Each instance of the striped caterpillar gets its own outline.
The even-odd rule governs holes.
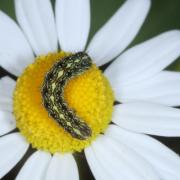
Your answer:
[[[79,52],[77,53],[69,56],[62,59],[53,65],[53,66],[50,70],[46,75],[43,83],[41,92],[44,106],[48,113],[58,124],[64,128],[64,130],[71,134],[71,136],[78,139],[83,140],[87,139],[91,134],[92,133],[90,128],[81,118],[77,116],[73,110],[69,107],[68,106],[64,98],[64,88],[68,81],[76,76],[80,75],[81,74],[87,70],[92,66],[92,62],[91,58],[85,53],[83,52]]]

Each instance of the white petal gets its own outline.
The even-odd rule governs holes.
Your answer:
[[[0,79],[0,88],[1,86],[0,91],[0,110],[5,110],[11,112],[12,110],[12,103],[13,91],[15,87],[15,81],[13,80],[9,77],[4,77]]]
[[[146,17],[150,7],[150,1],[148,0],[127,0],[124,4],[98,32],[96,33],[89,46],[87,51],[88,53],[98,65],[100,65],[104,64],[114,58],[122,52],[131,42],[134,38],[138,32],[144,21]]]
[[[0,91],[0,96],[3,96],[12,97],[13,93],[16,83],[14,80],[7,76],[6,76],[0,79],[0,88],[1,86]]]
[[[157,180],[159,179],[156,173],[152,167],[152,166],[147,163],[144,159],[135,152],[121,143],[111,138],[109,138],[105,136],[106,137],[101,137],[96,140],[92,145],[94,152],[95,153],[97,158],[103,165],[105,170],[111,172],[113,178],[112,179],[141,180]]]
[[[162,70],[170,64],[177,58],[179,57],[180,53],[180,31],[176,30],[166,32],[162,34],[133,47],[125,52],[120,56],[109,66],[105,72],[105,76],[106,75],[110,81],[118,97],[120,96],[120,92],[122,88],[127,85],[131,85],[139,83],[143,80],[149,81],[148,80],[149,77],[152,77]]]
[[[123,86],[118,94],[118,99],[123,102],[133,102],[139,100],[141,100],[151,102],[168,105],[169,106],[176,106],[180,105],[180,90],[179,92],[180,86],[180,73],[178,72],[162,71],[150,78],[144,80],[139,83],[134,84],[127,86]]]
[[[57,51],[57,36],[55,24],[54,16],[50,0],[25,0],[27,1],[21,0],[15,0],[15,7],[17,19],[19,23],[26,35],[34,51],[37,55],[48,54],[46,53]]]
[[[55,9],[56,15],[56,21],[58,34],[60,45],[62,50],[69,52],[72,52],[83,51],[85,47],[87,40],[89,32],[90,26],[90,4],[89,0],[75,0],[77,1],[71,0],[57,0],[56,3]]]
[[[33,58],[34,59],[32,50],[31,49],[28,43],[20,29],[14,21],[1,11],[0,12],[0,66],[1,66],[10,72],[17,76],[21,74],[24,68],[30,63],[32,63]]]
[[[13,130],[14,128],[15,130],[16,125],[14,117],[12,113],[5,111],[1,111],[0,109],[0,136],[5,134]]]
[[[153,135],[168,136],[180,136],[180,110],[178,109],[169,107],[162,105],[150,103],[143,102],[137,103],[128,103],[122,104],[115,106],[113,116],[113,122],[126,129],[128,129],[136,132],[149,134]]]
[[[85,152],[86,158],[90,167],[91,170],[96,180],[107,180],[111,179],[113,180],[113,178],[109,171],[106,170],[103,165],[104,163],[102,164],[98,159],[92,147],[91,146],[87,148],[86,147]]]
[[[36,151],[27,161],[20,171],[16,178],[16,180],[44,180],[45,176],[49,163],[51,159],[51,155],[49,153],[41,151]]]
[[[19,162],[26,152],[28,148],[28,144],[27,143],[22,136],[18,133],[12,133],[14,134],[7,135],[3,137],[0,138],[0,178],[1,178],[5,175]]]
[[[79,180],[79,177],[77,165],[72,155],[70,154],[64,154],[62,155],[58,153],[56,153],[51,160],[50,165],[49,165],[45,179],[46,180],[55,180],[59,179],[64,180]]]
[[[135,151],[145,159],[151,163],[153,167],[158,171],[155,172],[164,171],[173,175],[171,176],[173,177],[178,177],[180,180],[180,173],[179,175],[180,169],[180,157],[164,145],[152,138],[142,134],[131,133],[131,132],[124,130],[116,126],[110,126],[110,127],[107,131],[106,135],[109,136],[113,137],[115,139],[131,148]]]
[[[175,175],[170,173],[166,171],[161,171],[161,170],[158,172],[162,178],[162,180],[179,180],[180,178]]]
[[[0,99],[0,111],[5,111],[12,112],[13,110],[12,99],[5,98],[1,98],[3,99]]]

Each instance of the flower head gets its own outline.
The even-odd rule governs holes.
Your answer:
[[[125,51],[127,47],[135,37],[144,21],[150,8],[150,0],[127,0],[108,21],[95,35],[86,47],[90,26],[90,0],[57,0],[55,7],[55,19],[50,0],[15,0],[16,17],[19,25],[2,12],[0,14],[0,66],[17,76],[17,82],[7,76],[0,79],[0,115],[1,119],[0,124],[0,178],[9,172],[25,154],[29,148],[34,150],[33,154],[29,157],[16,177],[17,180],[40,179],[52,180],[61,179],[79,179],[77,164],[72,153],[84,151],[87,161],[94,176],[97,180],[106,179],[135,179],[140,180],[179,179],[180,161],[178,156],[159,142],[145,134],[164,136],[180,136],[179,109],[172,107],[180,104],[179,89],[180,73],[163,70],[180,55],[180,30],[169,31],[135,46]],[[110,65],[103,72],[100,66],[111,61]],[[16,128],[18,132],[10,132]]]

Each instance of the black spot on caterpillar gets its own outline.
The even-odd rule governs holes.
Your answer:
[[[75,54],[74,54],[64,58],[59,61],[53,65],[53,66],[50,70],[46,75],[43,83],[41,92],[44,106],[46,110],[47,110],[49,114],[58,124],[64,128],[64,130],[71,134],[72,137],[82,140],[84,140],[91,136],[91,132],[92,133],[90,128],[81,118],[77,116],[73,109],[69,108],[64,98],[64,88],[68,81],[76,76],[80,75],[81,74],[87,70],[92,66],[92,61],[90,57],[85,53],[84,52],[80,52]]]

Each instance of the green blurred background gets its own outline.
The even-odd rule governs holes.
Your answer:
[[[145,40],[157,35],[162,32],[173,29],[180,29],[180,0],[152,0],[152,5],[148,16],[145,22],[138,35],[135,39],[130,46],[132,46]],[[125,0],[91,0],[91,24],[90,39],[94,34],[113,14],[120,6]],[[75,156],[78,163],[79,168],[81,177],[81,179],[85,180],[89,180],[94,179],[88,167],[83,154],[76,154]],[[154,137],[157,139],[179,154],[180,154],[180,138],[170,138]],[[15,19],[15,14],[14,9],[13,0],[0,0],[0,10],[4,11],[10,16]],[[13,180],[18,170],[22,165],[27,158],[28,154],[27,157],[23,160],[19,163],[15,170],[12,170],[8,175],[3,178],[3,180]],[[178,59],[167,69],[178,71],[180,71],[180,59]],[[4,75],[4,72],[0,72],[0,76]],[[51,1],[54,7],[54,0]],[[28,152],[29,155],[33,152]]]

